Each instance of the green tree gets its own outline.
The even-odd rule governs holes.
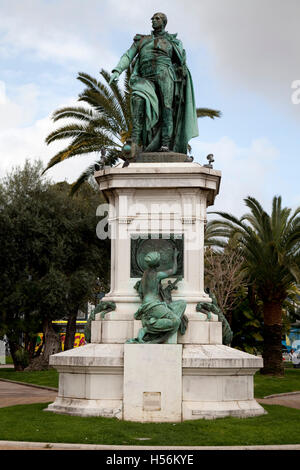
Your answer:
[[[74,198],[69,197],[70,186],[66,183],[53,185],[41,179],[42,168],[40,163],[31,164],[27,161],[23,169],[17,168],[0,183],[0,241],[1,245],[0,260],[1,265],[0,280],[0,329],[2,336],[6,333],[16,369],[22,369],[32,358],[34,367],[40,368],[47,367],[49,355],[59,351],[60,343],[52,325],[52,320],[64,318],[68,319],[68,331],[66,349],[73,346],[77,313],[90,297],[97,277],[108,284],[110,251],[109,240],[98,240],[95,229],[97,222],[96,209],[101,201],[101,195],[88,184],[83,185]],[[33,354],[37,333],[44,332],[44,346],[42,355],[38,358],[33,358]]]
[[[243,262],[243,256],[236,244],[228,243],[222,250],[209,247],[205,247],[204,262],[204,271],[205,287],[209,289],[215,296],[219,307],[226,317],[230,325],[233,310],[240,302],[241,298],[245,296],[247,289],[247,281],[244,274],[241,269]]]
[[[254,292],[250,285],[248,288],[246,294],[240,296],[232,312],[231,325],[233,333],[232,347],[245,351],[251,354],[261,354],[263,351],[263,318],[262,303]]]
[[[106,165],[113,165],[122,155],[122,148],[127,139],[131,137],[132,125],[132,120],[130,102],[131,90],[129,84],[131,72],[131,66],[126,70],[123,89],[115,82],[109,83],[111,75],[106,71],[102,69],[100,73],[104,83],[85,73],[79,73],[77,79],[81,81],[86,87],[77,100],[86,104],[84,106],[72,107],[66,107],[56,110],[53,114],[52,118],[54,122],[67,119],[73,121],[49,133],[46,139],[46,144],[66,139],[72,139],[64,150],[60,151],[50,159],[45,171],[57,164],[71,157],[95,153],[96,157],[95,163],[88,167],[73,184],[71,192],[75,193],[81,185],[93,175],[95,164],[101,163],[100,153],[105,149],[106,153]],[[221,115],[220,111],[204,108],[197,108],[197,118],[208,117],[212,119]]]
[[[282,207],[281,197],[274,197],[271,215],[264,211],[259,202],[252,197],[247,197],[245,202],[250,211],[239,219],[231,214],[220,212],[213,212],[226,220],[218,220],[214,222],[215,227],[219,230],[219,234],[227,238],[234,237],[238,242],[244,258],[243,270],[251,287],[262,303],[263,317],[263,336],[264,340],[263,351],[264,366],[261,372],[265,374],[283,375],[282,354],[282,309],[289,290],[295,282],[299,282],[300,240],[300,206],[291,215],[291,209]]]

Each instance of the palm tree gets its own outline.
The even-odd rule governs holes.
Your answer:
[[[52,118],[54,122],[64,119],[73,119],[72,123],[62,126],[48,135],[46,139],[46,144],[63,139],[72,139],[66,148],[53,156],[46,167],[45,171],[62,161],[69,158],[80,155],[94,153],[98,154],[98,159],[95,163],[100,163],[101,150],[105,148],[107,164],[113,165],[118,159],[121,154],[121,148],[131,132],[130,91],[128,83],[130,76],[130,68],[125,75],[123,92],[116,83],[109,84],[110,74],[102,69],[100,73],[104,80],[104,84],[85,73],[79,73],[77,78],[87,86],[79,96],[78,101],[85,103],[89,106],[67,107],[56,110],[53,114]],[[93,173],[95,164],[87,168],[73,185],[72,190],[73,194]]]
[[[105,148],[105,157],[106,165],[113,165],[122,155],[122,148],[127,139],[131,136],[132,122],[130,102],[131,90],[129,86],[129,82],[132,68],[130,66],[125,73],[124,90],[115,82],[109,83],[111,75],[103,69],[99,72],[105,82],[102,83],[85,73],[79,73],[77,77],[86,87],[77,100],[84,103],[88,106],[66,107],[56,110],[53,114],[52,118],[54,122],[64,119],[72,119],[72,123],[62,126],[48,135],[46,139],[46,144],[65,139],[72,139],[66,148],[52,157],[44,171],[69,158],[76,156],[93,153],[97,153],[98,159],[84,171],[72,186],[72,193],[76,192],[83,183],[94,173],[95,165],[101,162],[101,153]],[[197,117],[209,117],[213,119],[221,116],[221,112],[205,108],[197,108]]]
[[[227,245],[227,240],[224,240],[224,234],[223,236],[224,228],[220,227],[216,220],[211,220],[206,222],[205,226],[204,235],[204,245],[206,249],[212,248],[222,249],[226,247]]]
[[[233,237],[237,239],[241,248],[244,258],[243,269],[248,278],[249,284],[254,290],[263,304],[263,315],[264,323],[263,327],[264,345],[263,352],[264,366],[261,372],[265,374],[278,375],[283,375],[282,354],[282,314],[283,304],[288,295],[289,290],[300,278],[299,262],[300,258],[300,206],[291,214],[291,209],[281,207],[281,196],[274,196],[271,215],[267,214],[256,199],[249,197],[244,200],[250,211],[239,219],[230,214],[222,212],[212,212],[224,218],[214,222],[219,234],[227,238]]]

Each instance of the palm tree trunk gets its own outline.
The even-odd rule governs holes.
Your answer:
[[[260,373],[267,375],[276,375],[283,376],[284,372],[282,356],[282,309],[281,302],[264,302],[264,327],[263,331],[264,341],[263,354],[264,366]]]

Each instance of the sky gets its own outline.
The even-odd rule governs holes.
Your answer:
[[[214,168],[222,173],[220,192],[210,210],[225,211],[239,216],[248,211],[243,200],[249,196],[257,198],[269,213],[273,197],[281,194],[283,205],[294,209],[300,205],[299,173],[300,127],[300,0],[158,0],[11,0],[0,0],[0,179],[16,165],[22,165],[27,160],[41,159],[45,166],[53,155],[66,146],[66,142],[46,144],[44,138],[58,126],[51,119],[52,112],[66,105],[76,105],[77,99],[84,87],[77,77],[78,72],[85,72],[100,80],[99,70],[103,69],[111,71],[123,53],[129,48],[136,33],[147,34],[151,31],[151,15],[160,10],[168,16],[167,32],[178,34],[183,43],[187,56],[187,63],[193,78],[196,106],[213,108],[222,111],[221,119],[198,119],[199,136],[189,141],[195,161],[206,165],[209,152],[214,154]],[[96,159],[96,155],[85,155],[66,160],[46,172],[51,180],[72,182]]]

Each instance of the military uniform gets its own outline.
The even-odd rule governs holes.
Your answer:
[[[138,144],[142,141],[145,148],[151,141],[155,140],[154,129],[160,126],[160,146],[171,147],[175,129],[174,128],[174,97],[178,88],[178,70],[182,71],[185,66],[185,53],[181,41],[176,38],[176,34],[170,34],[165,31],[148,35],[137,34],[134,38],[133,44],[121,58],[118,64],[112,72],[116,71],[120,74],[136,59],[130,82],[132,90],[132,98],[131,102],[133,127],[132,140]],[[152,145],[152,150],[159,150]]]

